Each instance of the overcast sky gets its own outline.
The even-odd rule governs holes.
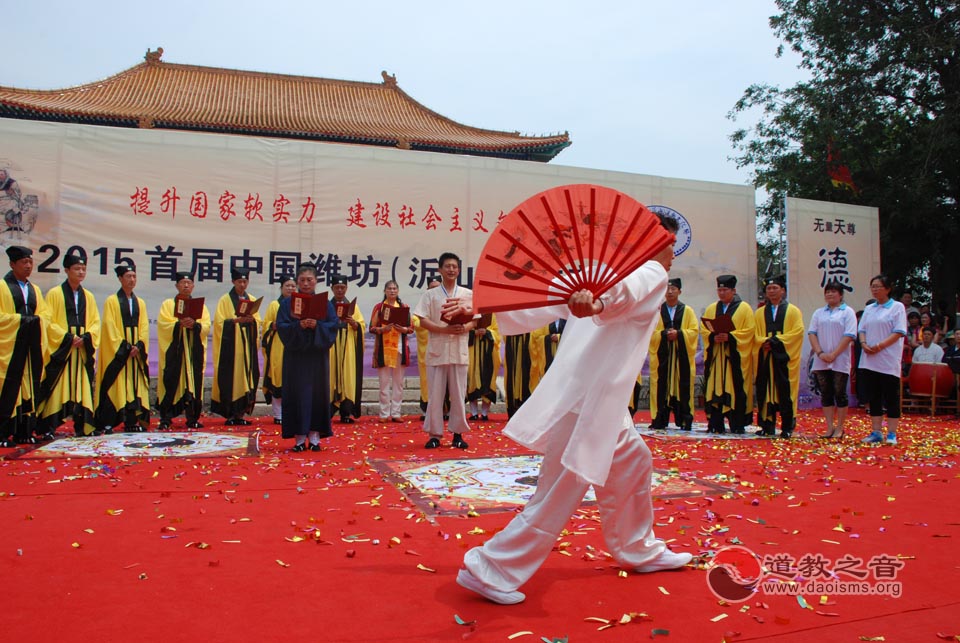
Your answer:
[[[573,145],[555,157],[554,164],[738,184],[749,183],[749,172],[727,159],[734,153],[728,138],[737,125],[725,117],[747,86],[760,81],[788,87],[803,77],[795,56],[774,57],[778,43],[767,22],[777,10],[773,0],[651,2],[643,0],[586,3],[569,1],[381,2],[168,0],[164,2],[37,0],[6,5],[4,37],[0,41],[0,86],[56,90],[102,79],[140,63],[147,49],[164,48],[163,60],[170,62],[380,83],[382,69],[396,75],[400,88],[430,109],[466,125],[540,135],[569,131]]]

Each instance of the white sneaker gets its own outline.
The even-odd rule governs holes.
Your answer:
[[[897,442],[896,434],[892,433],[888,433],[885,442],[887,445],[894,446],[898,443]]]
[[[464,568],[459,571],[456,581],[461,586],[474,592],[495,603],[507,605],[522,603],[525,599],[525,595],[518,591],[505,592],[486,586],[468,570]]]
[[[692,554],[684,552],[678,553],[673,552],[666,548],[663,552],[650,561],[636,568],[636,572],[641,573],[649,573],[653,572],[678,569],[683,567],[690,563],[693,557]]]

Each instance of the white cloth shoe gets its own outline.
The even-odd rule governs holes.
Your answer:
[[[456,581],[461,586],[476,593],[493,602],[506,605],[522,603],[525,599],[525,595],[518,591],[505,592],[486,586],[467,569],[461,569],[458,574]]]
[[[636,572],[641,573],[648,573],[660,571],[679,569],[690,563],[693,557],[690,553],[683,552],[677,553],[665,549],[662,553],[650,561],[636,568]]]

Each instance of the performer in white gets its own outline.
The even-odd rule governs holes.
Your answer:
[[[590,485],[595,487],[607,548],[620,566],[642,573],[681,568],[693,559],[689,553],[673,553],[654,536],[651,488],[653,466],[650,451],[636,431],[626,409],[633,385],[644,361],[666,287],[674,249],[673,243],[616,285],[596,301],[587,289],[573,294],[566,305],[497,314],[502,332],[514,335],[540,327],[560,317],[568,318],[557,356],[534,393],[509,421],[504,431],[511,439],[544,454],[535,494],[518,516],[482,546],[467,551],[456,582],[498,604],[522,603],[526,596],[518,590],[543,563],[572,514],[576,511]],[[661,217],[662,225],[675,234],[677,229],[674,219]]]

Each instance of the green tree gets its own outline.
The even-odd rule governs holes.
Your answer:
[[[782,43],[776,55],[781,56],[786,45],[800,56],[801,68],[809,71],[809,79],[786,89],[759,83],[748,87],[731,112],[730,119],[758,114],[756,123],[731,134],[737,166],[752,168],[755,186],[765,189],[769,197],[760,209],[758,229],[774,231],[783,223],[780,204],[785,195],[879,207],[883,270],[901,284],[932,295],[934,303],[943,302],[952,316],[960,283],[960,56],[960,9],[957,2],[929,0],[777,0],[779,12],[769,22]],[[848,167],[855,187],[834,186],[828,168]],[[828,148],[834,160],[828,165]]]

